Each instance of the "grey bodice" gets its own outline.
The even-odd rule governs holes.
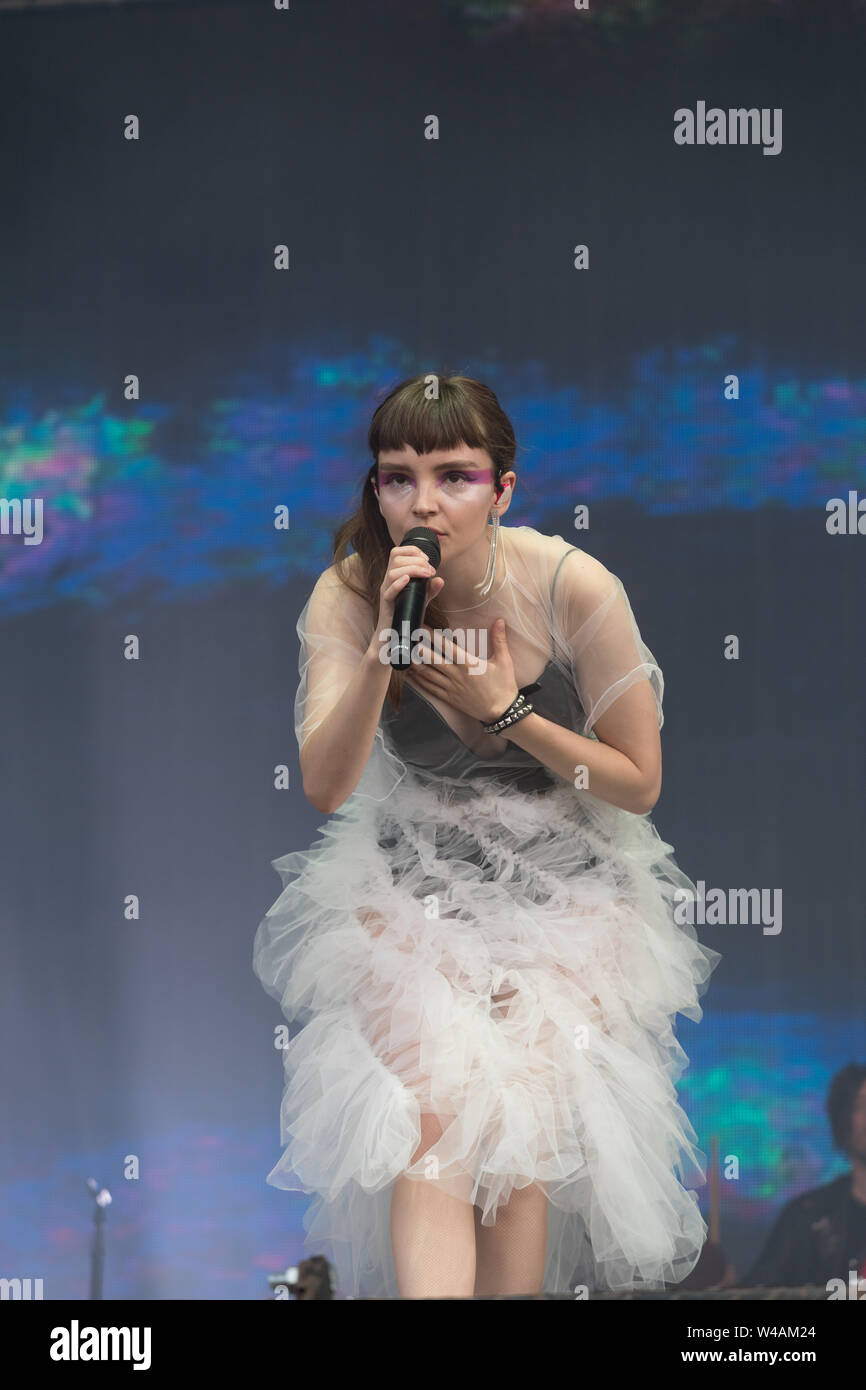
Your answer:
[[[382,711],[381,724],[386,743],[410,768],[452,782],[466,783],[468,792],[482,783],[496,781],[524,791],[545,792],[564,782],[520,746],[501,735],[504,751],[495,757],[480,757],[465,744],[438,710],[404,680],[399,711],[395,712],[387,698]],[[560,725],[578,730],[584,716],[572,681],[552,658],[540,676],[541,688],[528,696],[537,713]]]

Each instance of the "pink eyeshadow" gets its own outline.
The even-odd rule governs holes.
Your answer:
[[[473,471],[457,467],[449,471],[462,473],[469,482],[480,482],[485,483],[493,481],[493,471],[489,469],[485,470]],[[378,478],[379,484],[393,476],[404,474],[404,470],[396,469],[378,471]],[[443,471],[442,482],[447,478],[448,474]],[[404,476],[411,477],[408,473]]]

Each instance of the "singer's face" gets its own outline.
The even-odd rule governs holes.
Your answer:
[[[491,505],[496,498],[494,465],[487,451],[459,444],[456,448],[419,455],[409,445],[401,450],[381,450],[378,459],[377,485],[382,514],[394,544],[399,545],[405,532],[412,526],[423,525],[438,531],[444,559],[447,552],[455,554],[483,535]],[[503,484],[513,481],[515,474],[503,474]]]

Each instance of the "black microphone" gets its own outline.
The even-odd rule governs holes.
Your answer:
[[[412,577],[397,596],[394,608],[393,625],[397,635],[396,643],[391,643],[390,664],[397,669],[405,669],[411,665],[412,633],[421,627],[426,601],[428,580],[423,577]],[[415,526],[406,532],[400,544],[417,546],[426,555],[433,566],[438,567],[441,557],[439,540],[434,529],[423,526]]]

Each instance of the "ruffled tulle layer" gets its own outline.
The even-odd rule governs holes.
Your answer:
[[[390,1190],[398,1174],[429,1180],[478,1207],[487,1226],[516,1187],[542,1183],[549,1198],[545,1290],[657,1288],[681,1281],[696,1263],[707,1230],[692,1189],[704,1183],[704,1158],[674,1088],[688,1061],[672,1030],[676,1012],[700,1020],[699,1000],[719,954],[699,945],[693,928],[674,924],[672,901],[676,888],[694,889],[647,817],[636,817],[563,785],[544,796],[494,788],[468,799],[409,783],[383,807],[350,802],[330,819],[312,848],[273,861],[285,885],[255,934],[254,969],[296,1029],[284,1053],[286,1083],[281,1112],[282,1157],[267,1178],[272,1185],[314,1195],[305,1220],[308,1250],[331,1257],[345,1293],[397,1296],[390,1237]],[[437,1116],[440,1137],[418,1156],[424,1115]]]

